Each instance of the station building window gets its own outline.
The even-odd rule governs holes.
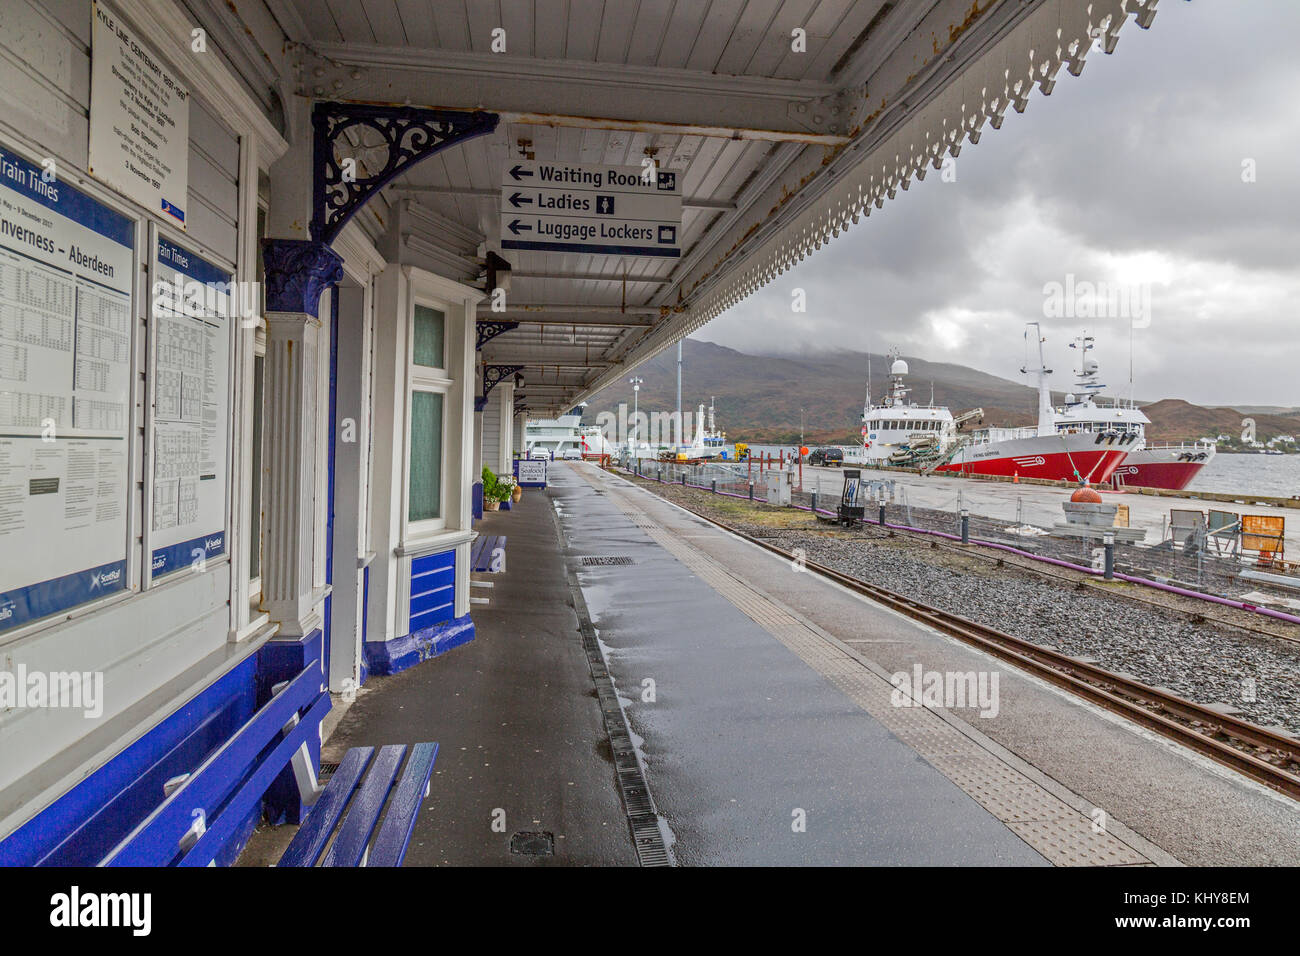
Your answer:
[[[407,509],[408,532],[418,534],[446,527],[444,502],[445,474],[445,437],[447,392],[453,384],[447,370],[445,339],[446,317],[444,312],[430,304],[417,302],[412,309],[411,354],[408,372],[410,383]]]

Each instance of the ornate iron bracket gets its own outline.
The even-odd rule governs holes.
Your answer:
[[[262,251],[265,270],[265,307],[267,311],[300,312],[317,317],[320,298],[324,290],[343,279],[342,258],[325,243],[306,240],[278,239],[268,238],[262,240]]]
[[[477,335],[476,350],[481,350],[483,346],[497,336],[518,327],[520,323],[511,321],[487,320],[478,320],[476,331]]]
[[[319,101],[313,111],[313,216],[310,228],[312,238],[330,244],[349,220],[377,191],[418,162],[449,146],[495,131],[500,117],[483,111],[461,112],[409,107],[395,107]],[[381,151],[382,156],[373,162],[360,162],[368,157],[356,155]],[[355,131],[360,141],[354,145],[347,136]]]
[[[486,406],[488,394],[497,384],[523,369],[524,365],[485,365],[483,369],[483,392],[476,400],[475,405],[475,411],[482,411]]]

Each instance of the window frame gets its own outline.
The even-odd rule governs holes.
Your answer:
[[[448,342],[448,327],[453,305],[426,294],[413,291],[407,311],[406,377],[403,440],[402,503],[403,541],[443,532],[448,528],[447,464],[448,432],[447,427],[452,391],[457,384],[447,368]],[[441,396],[442,405],[439,459],[438,517],[411,521],[411,469],[413,410],[413,399],[416,392],[437,394]],[[425,366],[415,363],[415,311],[417,306],[433,309],[441,314],[443,319],[442,350],[442,367]]]

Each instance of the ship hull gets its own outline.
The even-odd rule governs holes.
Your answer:
[[[1049,437],[1035,437],[1006,440],[968,446],[959,450],[952,460],[934,470],[938,473],[957,473],[1099,483],[1108,481],[1115,470],[1126,458],[1129,451],[1106,444],[1097,445],[1093,435],[1056,435]]]
[[[1213,450],[1199,452],[1200,458],[1183,454],[1155,449],[1140,449],[1129,453],[1121,465],[1115,469],[1113,476],[1116,482],[1129,486],[1176,490],[1184,490],[1195,477],[1214,457]]]

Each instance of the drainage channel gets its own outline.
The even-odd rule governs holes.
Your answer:
[[[673,862],[665,842],[652,796],[638,759],[625,714],[621,705],[575,572],[570,566],[566,574],[590,671],[597,693],[604,723],[612,752],[619,786],[639,862],[642,867],[672,866]],[[591,563],[619,563],[611,560]],[[557,525],[560,519],[553,512]]]

